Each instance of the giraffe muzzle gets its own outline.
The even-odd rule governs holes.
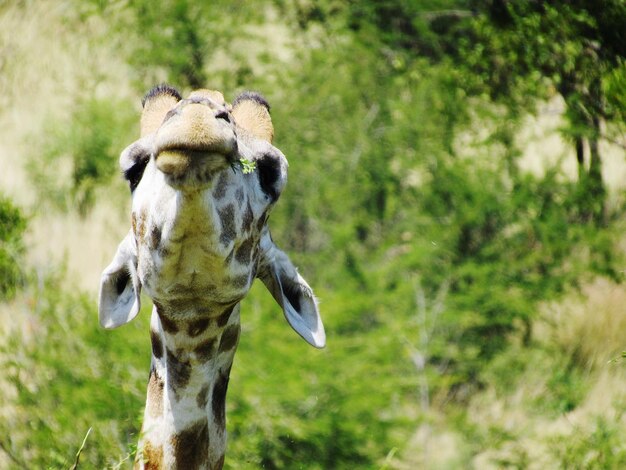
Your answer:
[[[229,110],[226,106],[220,105],[210,98],[202,97],[194,97],[189,99],[181,100],[178,105],[167,113],[155,136],[155,157],[157,168],[164,173],[176,177],[182,177],[195,166],[208,166],[216,169],[224,167],[236,160],[237,148],[236,137]]]

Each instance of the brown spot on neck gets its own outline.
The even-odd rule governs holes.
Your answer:
[[[209,360],[214,356],[215,352],[215,345],[217,341],[217,338],[211,337],[202,342],[195,347],[194,351],[198,361],[205,362]]]
[[[145,239],[146,225],[147,214],[145,212],[141,212],[139,215],[138,219],[136,221],[136,229],[135,234],[138,241],[141,242]]]
[[[175,355],[169,348],[166,348],[166,352],[167,358],[166,362],[168,381],[168,386],[175,391],[178,396],[177,391],[185,387],[189,382],[192,368],[189,360],[184,360]]]
[[[218,350],[220,353],[234,349],[237,345],[239,337],[240,328],[240,324],[235,324],[228,326],[221,336]]]
[[[263,228],[266,222],[267,222],[268,214],[268,210],[266,210],[260,217],[258,221],[257,222],[257,229],[260,233]]]
[[[205,419],[199,421],[172,437],[171,441],[177,469],[192,470],[202,468],[208,463],[209,435],[208,428],[208,421]]]
[[[164,470],[163,461],[163,449],[161,446],[155,447],[148,441],[143,445],[142,456],[145,470]],[[137,464],[135,467],[137,468]]]
[[[244,195],[243,190],[240,186],[236,191],[235,194],[235,198],[237,202],[239,207],[241,208],[243,204],[244,200]]]
[[[164,384],[163,380],[159,375],[157,371],[153,368],[150,375],[148,386],[148,393],[147,406],[149,415],[154,418],[162,415],[163,411],[163,398]]]
[[[199,408],[203,410],[205,409],[208,402],[208,400],[209,384],[207,382],[201,389],[196,397],[196,401]]]
[[[227,187],[228,183],[228,179],[227,175],[224,171],[220,176],[213,192],[213,197],[217,200],[222,199],[226,194]]]
[[[164,348],[160,333],[151,329],[150,331],[151,341],[152,353],[155,358],[158,359],[162,358],[164,352]]]
[[[226,258],[225,259],[224,263],[227,267],[230,264],[234,256],[235,250],[235,248],[233,247]]]
[[[162,305],[156,301],[154,301],[155,307],[163,328],[166,332],[173,334],[177,333],[179,330],[178,326],[175,322],[171,320],[168,313]]]
[[[245,212],[243,213],[242,222],[242,229],[243,231],[248,232],[250,229],[253,222],[254,217],[251,206],[249,201],[248,201]]]
[[[161,239],[161,230],[158,226],[153,226],[150,232],[150,245],[151,249],[157,249],[160,243]]]
[[[237,288],[242,289],[248,286],[250,279],[250,278],[249,274],[244,274],[239,276],[231,277],[228,281],[230,285]]]
[[[235,255],[235,259],[240,263],[246,265],[250,263],[250,259],[254,241],[253,238],[247,238],[237,249]]]
[[[203,333],[207,328],[210,322],[209,318],[201,318],[203,319],[196,320],[189,322],[187,330],[188,334],[192,337],[196,337]]]
[[[212,408],[214,421],[217,427],[223,430],[225,427],[225,400],[229,381],[230,369],[229,367],[226,371],[220,371],[217,380],[215,381],[212,393]]]
[[[228,308],[216,319],[216,323],[219,328],[224,327],[228,322],[236,304]]]
[[[228,204],[227,206],[217,212],[219,216],[222,230],[220,236],[220,242],[225,246],[229,244],[236,236],[235,217],[234,204]]]

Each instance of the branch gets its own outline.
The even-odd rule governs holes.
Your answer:
[[[87,439],[92,431],[92,428],[90,427],[87,432],[77,453],[75,459],[75,461],[70,470],[77,470],[79,466],[79,462],[81,454],[85,447]]]
[[[418,15],[422,17],[429,21],[432,21],[443,17],[462,18],[471,17],[476,16],[476,13],[470,10],[448,9],[449,10],[444,10],[427,12],[423,12]]]
[[[13,454],[7,443],[2,439],[0,439],[0,448],[15,464],[21,468],[26,469],[29,467],[26,464]]]
[[[613,145],[615,145],[621,148],[626,150],[626,144],[606,135],[607,134],[600,134],[600,139],[602,139],[608,142]]]

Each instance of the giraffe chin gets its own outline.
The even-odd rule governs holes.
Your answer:
[[[165,175],[166,183],[175,189],[180,190],[189,189],[193,190],[204,189],[211,186],[216,174],[230,166],[234,156],[224,154],[210,150],[181,149],[178,148],[174,149],[165,149],[155,154],[155,161],[157,169]]]
[[[159,170],[167,175],[175,177],[181,177],[189,170],[191,162],[191,155],[185,151],[179,151],[167,150],[159,153],[156,157],[156,165]]]

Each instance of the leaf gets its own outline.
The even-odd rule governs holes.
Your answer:
[[[252,161],[243,158],[239,160],[242,170],[243,173],[246,174],[252,173],[256,168],[256,162]]]

